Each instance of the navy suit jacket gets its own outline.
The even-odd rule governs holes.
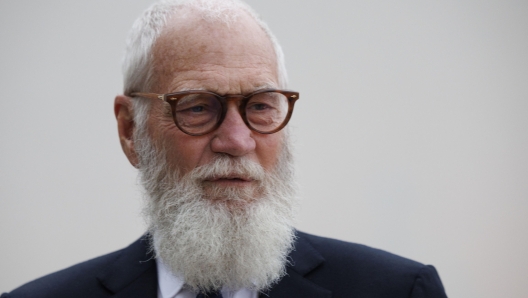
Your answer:
[[[282,298],[301,297],[299,298],[356,298],[379,298],[383,297],[398,298],[442,298],[447,296],[435,268],[382,251],[365,246],[298,232],[295,247],[289,257],[291,264],[287,266],[287,275],[283,278],[267,292],[261,293],[259,297]],[[96,298],[102,297],[156,298],[158,288],[156,262],[148,251],[148,240],[144,237],[124,249],[73,266],[30,282],[8,293],[1,294],[0,298]]]

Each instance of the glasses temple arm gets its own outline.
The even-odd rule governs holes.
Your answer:
[[[133,92],[135,93],[131,93],[131,96],[138,97],[142,97],[152,99],[158,99],[163,100],[164,96],[163,94],[147,93],[137,92]]]

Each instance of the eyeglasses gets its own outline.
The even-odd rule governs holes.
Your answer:
[[[220,126],[226,115],[227,111],[227,102],[232,101],[239,102],[239,111],[242,118],[245,123],[251,130],[264,134],[271,134],[279,131],[286,126],[290,119],[293,111],[294,105],[299,96],[298,92],[270,89],[264,89],[245,95],[228,95],[222,96],[212,92],[197,90],[186,91],[163,94],[133,92],[131,96],[153,99],[159,99],[170,104],[175,125],[183,132],[189,135],[198,136],[212,132]]]

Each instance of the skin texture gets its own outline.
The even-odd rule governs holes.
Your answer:
[[[278,84],[275,52],[269,39],[264,32],[251,17],[244,12],[240,12],[238,19],[229,25],[219,22],[204,21],[190,12],[185,20],[171,19],[153,47],[153,66],[156,83],[151,90],[144,91],[155,93],[167,93],[185,90],[206,90],[221,94],[247,94],[262,88],[277,88]],[[189,136],[178,129],[172,119],[169,105],[159,101],[153,101],[147,122],[149,134],[156,148],[162,146],[167,150],[167,163],[173,167],[178,167],[182,176],[198,166],[209,163],[216,155],[223,154],[233,157],[244,157],[257,162],[267,171],[271,171],[275,165],[282,147],[283,131],[268,135],[251,131],[243,121],[234,102],[230,102],[225,120],[217,130],[202,136]],[[118,124],[118,131],[123,150],[132,165],[137,167],[138,162],[132,137],[134,126],[131,99],[123,95],[118,95],[115,100],[114,108]],[[204,181],[204,185],[233,186],[241,187],[250,186],[254,181],[247,180],[242,177],[219,177],[212,181]]]

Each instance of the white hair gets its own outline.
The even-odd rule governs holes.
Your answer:
[[[169,19],[174,18],[185,18],[188,7],[198,12],[204,21],[220,21],[228,24],[236,18],[236,14],[241,11],[247,12],[257,23],[263,30],[269,38],[273,45],[277,62],[279,88],[286,88],[287,84],[287,75],[284,60],[283,52],[277,40],[267,25],[262,21],[254,10],[247,4],[239,0],[164,0],[156,3],[150,6],[134,23],[128,37],[123,63],[124,87],[124,94],[128,95],[132,92],[149,92],[152,85],[153,74],[151,64],[153,59],[152,54],[152,49],[157,39],[163,31]]]

